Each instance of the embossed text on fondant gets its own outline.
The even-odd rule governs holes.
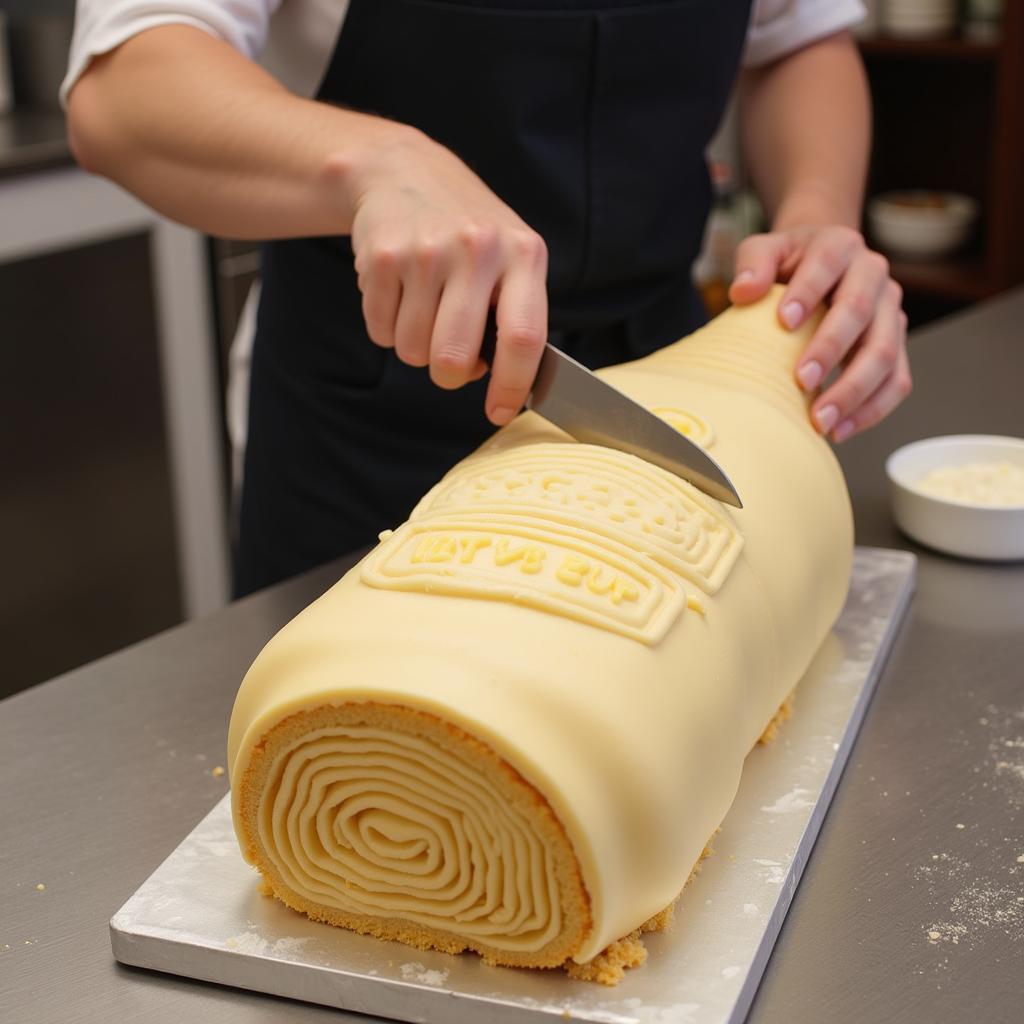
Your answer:
[[[614,542],[582,540],[571,531],[554,527],[538,528],[507,517],[481,516],[479,521],[410,522],[397,530],[366,562],[362,571],[363,582],[379,588],[502,600],[559,614],[648,643],[656,642],[685,606],[685,594],[674,576],[652,560]]]

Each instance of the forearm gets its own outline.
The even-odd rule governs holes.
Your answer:
[[[242,238],[259,238],[350,233],[357,168],[382,147],[402,144],[407,129],[392,122],[296,97],[258,66],[221,41],[195,28],[173,24],[143,32],[92,64],[70,94],[68,114],[71,143],[78,159],[89,169],[114,180],[169,217],[213,234]]]
[[[838,224],[858,228],[870,142],[870,100],[863,67],[856,46],[848,34],[842,33],[808,47],[772,65],[742,73],[739,92],[743,146],[753,181],[776,231],[807,224]]]

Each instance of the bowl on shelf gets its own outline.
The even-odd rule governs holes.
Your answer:
[[[911,39],[929,39],[951,34],[955,29],[957,21],[957,0],[886,0],[881,10],[881,27],[886,33],[895,37]]]
[[[956,251],[968,240],[978,216],[979,205],[976,199],[955,193],[919,190],[884,192],[869,201],[867,210],[868,222],[873,238],[883,250],[894,255],[920,259],[938,259]]]
[[[994,435],[953,435],[916,441],[897,450],[886,461],[894,518],[899,528],[910,537],[934,549],[959,556],[984,560],[1024,560],[1024,439]]]

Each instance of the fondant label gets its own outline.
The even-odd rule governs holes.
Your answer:
[[[548,611],[650,643],[658,641],[686,604],[686,596],[676,579],[653,561],[611,542],[595,543],[554,528],[532,528],[513,518],[484,515],[469,521],[413,521],[402,526],[371,555],[362,571],[363,581],[372,586],[506,601]]]
[[[549,443],[474,457],[448,475],[425,497],[406,524],[384,539],[362,566],[362,582],[375,587],[505,601],[565,616],[647,643],[658,642],[685,607],[706,616],[705,600],[684,588],[684,580],[712,596],[723,584],[742,547],[742,537],[721,507],[684,481],[637,458],[597,446]]]
[[[413,514],[413,520],[449,517],[467,518],[484,513],[513,513],[524,521],[569,525],[589,538],[607,538],[644,553],[711,595],[721,586],[742,547],[742,537],[719,505],[674,475],[631,457],[591,445],[541,444],[481,458],[453,471],[427,496]]]

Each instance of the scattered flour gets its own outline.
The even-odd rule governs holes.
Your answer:
[[[986,709],[987,717],[978,721],[987,726],[990,734],[987,749],[987,761],[996,782],[1005,792],[1011,805],[1017,808],[1024,808],[1024,709],[1006,710],[990,704]]]
[[[284,937],[273,942],[261,937],[257,932],[245,932],[227,939],[225,944],[230,950],[248,955],[286,957],[300,949],[310,939],[306,937]]]
[[[935,919],[922,926],[923,937],[929,946],[964,947],[968,949],[1016,947],[1024,946],[1024,889],[1019,880],[1024,854],[1010,847],[1003,856],[994,857],[993,836],[986,835],[982,819],[975,819],[968,830],[964,822],[955,822],[957,841],[958,848],[973,840],[969,848],[978,859],[974,863],[952,853],[932,853],[914,870],[915,878],[924,883]],[[1018,814],[1024,807],[1024,707],[1004,707],[988,704],[976,721],[981,730],[961,731],[962,744],[976,747],[978,757],[971,774],[981,776],[979,789],[963,793],[968,804],[984,790],[984,800],[990,809],[999,812],[1005,831],[998,833],[1004,843],[1017,845],[1011,834],[1019,833]],[[948,969],[948,957],[932,965],[937,969]]]
[[[741,971],[741,967],[737,965],[731,965],[722,969],[721,974],[723,978],[730,979],[736,976]]]
[[[814,802],[805,798],[812,792],[802,787],[796,787],[790,792],[778,798],[774,804],[760,807],[763,812],[774,814],[786,814],[812,807]]]
[[[757,904],[751,902],[749,903],[744,903],[743,908],[743,912],[746,916],[753,917],[759,913],[759,908]]]
[[[777,862],[765,859],[754,859],[754,863],[766,868],[767,872],[762,872],[762,878],[770,884],[777,885],[781,885],[784,879],[785,872],[783,867]]]
[[[628,1011],[631,1018],[639,1024],[691,1024],[696,1013],[701,1009],[699,1004],[689,1002],[663,1006],[655,1006],[645,1005],[640,998],[631,997],[622,1001],[619,1005]]]
[[[226,839],[202,838],[200,840],[202,851],[206,854],[220,858],[225,857],[238,852],[238,843],[233,839]]]
[[[434,987],[442,987],[448,979],[449,972],[447,969],[442,970],[428,969],[420,962],[408,962],[400,965],[400,969],[403,980],[412,981]]]
[[[1024,897],[1018,889],[1006,886],[972,883],[963,888],[949,903],[949,918],[934,922],[927,929],[929,943],[933,945],[947,942],[972,948],[974,942],[993,932],[1001,933],[1012,944],[1024,944]]]

